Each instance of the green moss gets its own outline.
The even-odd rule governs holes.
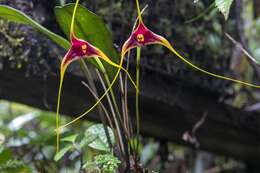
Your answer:
[[[12,26],[12,24],[4,20],[0,20],[0,35],[3,37],[0,37],[0,46],[1,44],[0,51],[0,56],[1,60],[3,58],[7,59],[13,63],[10,63],[16,66],[22,65],[20,64],[27,58],[24,56],[22,56],[24,52],[25,34],[23,31],[18,29],[17,26]]]

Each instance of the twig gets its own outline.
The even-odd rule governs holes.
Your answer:
[[[236,25],[237,31],[239,38],[240,41],[243,48],[248,52],[250,53],[248,54],[252,54],[248,48],[247,43],[247,41],[244,35],[243,19],[241,15],[243,10],[242,0],[241,2],[241,0],[237,0],[236,2],[235,0],[236,8]],[[260,78],[260,70],[256,64],[251,61],[249,61],[250,64],[253,68],[259,78]]]
[[[232,36],[225,32],[225,36],[233,42],[233,44],[234,44],[240,49],[241,49],[244,54],[252,61],[259,66],[260,66],[260,65],[253,56],[251,56],[249,52],[243,48],[241,44],[235,40]]]
[[[113,124],[110,117],[109,118],[109,114],[107,110],[102,102],[100,102],[100,105],[106,116],[108,120],[110,127],[114,128],[113,127]],[[82,80],[82,84],[87,87],[95,99],[98,100],[99,98],[95,93],[90,87],[88,84],[83,81]]]
[[[208,114],[208,112],[205,112],[200,120],[197,122],[196,123],[193,127],[191,131],[191,133],[188,131],[187,131],[183,134],[182,139],[187,142],[189,142],[193,144],[196,144],[194,145],[198,148],[200,144],[196,137],[196,133],[197,131],[204,123]]]
[[[194,17],[184,22],[186,24],[191,23],[198,20],[199,19],[203,17],[208,13],[215,8],[215,2],[213,2],[207,9],[201,12],[201,13]]]
[[[208,114],[208,112],[205,112],[202,117],[194,126],[192,130],[192,135],[195,136],[196,134],[196,132],[204,123]]]
[[[83,59],[79,59],[81,60],[79,61],[81,69],[83,73],[84,74],[86,79],[87,79],[91,89],[92,89],[94,93],[98,93],[95,85],[93,77],[86,63]],[[99,115],[104,116],[104,113],[103,113],[101,108],[98,104],[97,108],[98,108]]]

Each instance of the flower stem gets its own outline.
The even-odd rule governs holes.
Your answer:
[[[104,75],[106,82],[108,86],[111,85],[111,82],[109,77],[107,73],[105,68],[102,63],[98,58],[95,58],[95,60],[97,63],[99,67]],[[115,95],[112,88],[110,90],[110,95],[115,108],[117,114],[120,115],[120,113],[118,105],[115,98]]]
[[[139,105],[140,107],[139,102],[140,96],[139,92],[136,92],[136,106],[135,104],[136,110],[136,121],[137,139],[136,152],[138,152],[139,144],[140,127],[140,114]],[[136,74],[136,84],[138,89],[140,90],[140,61],[141,53],[141,49],[139,46],[137,49],[137,57]]]

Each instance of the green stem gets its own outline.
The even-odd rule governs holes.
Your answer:
[[[136,92],[136,120],[137,136],[137,145],[136,150],[138,153],[139,143],[140,127],[140,119],[139,100],[140,99],[139,96],[140,96],[139,92]],[[141,49],[139,46],[137,49],[137,57],[136,74],[136,84],[138,89],[140,89],[140,61],[141,53]]]
[[[206,15],[208,13],[215,8],[215,2],[213,2],[206,10],[202,12],[198,15],[193,18],[186,21],[184,22],[187,23],[191,23],[200,19]]]
[[[89,88],[90,92],[94,94],[95,99],[98,98],[96,86],[94,82],[94,80],[88,67],[86,63],[83,59],[79,59],[82,61],[80,61],[80,65],[85,76],[86,76],[86,80],[87,79],[90,86]],[[106,111],[105,108],[103,113],[102,109],[102,102],[99,103],[101,104],[97,106],[100,118],[101,121],[104,126],[105,133],[107,137],[108,142],[110,149],[112,149],[112,145],[111,141],[106,124],[105,114],[104,113]]]
[[[123,146],[124,146],[122,140],[122,135],[120,131],[119,121],[121,123],[123,123],[123,121],[120,115],[120,113],[118,105],[115,98],[115,95],[112,88],[109,90],[110,94],[109,94],[112,100],[112,102],[114,106],[117,116],[116,117],[115,113],[112,113],[113,117],[114,117],[114,121],[116,125],[120,143],[121,147],[120,147],[122,151],[122,153],[125,153],[125,150]],[[107,85],[110,86],[111,84],[110,78],[109,77],[104,66],[100,60],[101,59],[95,58],[95,60],[97,63],[99,67],[104,75]],[[113,107],[110,108],[114,111]]]
[[[101,59],[95,58],[95,60],[97,63],[99,67],[104,75],[106,82],[108,85],[109,86],[111,84],[110,79],[108,75],[104,66],[100,60]],[[118,105],[115,98],[115,95],[112,88],[110,90],[110,95],[115,108],[117,115],[118,113],[119,119],[120,117],[120,113]],[[121,118],[120,121],[122,122]]]
[[[91,73],[88,68],[87,64],[86,63],[83,59],[80,59],[79,63],[81,67],[83,73],[88,81],[89,84],[91,88],[94,92],[95,93],[97,94],[97,91],[96,86],[94,82],[94,80]],[[101,106],[98,106],[98,109],[99,115],[104,117],[104,112],[102,110]]]

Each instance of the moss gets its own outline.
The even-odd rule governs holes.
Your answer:
[[[17,65],[20,64],[24,60],[25,56],[21,56],[23,53],[23,44],[25,40],[24,36],[25,34],[20,30],[13,28],[16,30],[12,30],[11,28],[11,24],[9,22],[2,20],[0,20],[0,41],[1,45],[0,50],[0,58],[3,59],[7,59],[13,63]]]
[[[35,74],[40,75],[44,75],[52,70],[50,67],[53,63],[56,68],[58,62],[58,58],[60,54],[60,49],[53,43],[47,38],[28,26],[16,24],[5,20],[0,20],[0,67],[4,68],[2,62],[9,62],[4,64],[14,68],[24,68],[26,72],[26,75]]]

